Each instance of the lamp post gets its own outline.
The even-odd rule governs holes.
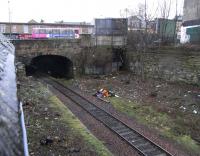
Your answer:
[[[9,21],[9,34],[11,40],[11,17],[10,4],[10,0],[8,0],[8,7]]]
[[[147,4],[146,0],[145,1],[145,33],[147,33]]]
[[[125,16],[126,19],[128,15],[128,8],[125,8],[125,12],[126,16],[125,14],[126,18]]]
[[[176,11],[175,20],[175,24],[174,37],[174,45],[176,45],[177,35],[177,30],[178,32],[177,26],[178,16],[178,12],[177,7],[178,9],[178,4],[177,0],[176,1]]]

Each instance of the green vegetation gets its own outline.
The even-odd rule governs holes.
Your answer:
[[[191,56],[189,57],[183,62],[184,66],[189,68],[190,69],[195,71],[196,70],[197,72],[200,66],[200,60],[199,62],[200,57],[198,56]]]
[[[200,148],[194,140],[190,138],[192,137],[189,136],[184,135],[177,137],[177,140],[178,142],[186,147],[186,149],[191,150],[197,153],[200,153]]]
[[[92,146],[95,151],[96,152],[101,156],[108,156],[112,155],[108,150],[103,144],[102,142],[101,142],[95,137],[90,133],[88,131],[80,121],[70,112],[68,108],[61,103],[61,101],[54,96],[51,96],[49,100],[51,104],[52,109],[53,108],[61,113],[61,120],[67,124],[73,131],[74,134],[77,135],[81,135],[81,136],[86,142],[89,146]]]
[[[194,152],[195,153],[200,153],[200,146],[193,140],[192,140],[190,136],[181,134],[180,131],[181,129],[182,131],[186,128],[182,125],[179,118],[177,120],[173,119],[168,115],[166,113],[158,112],[155,110],[150,106],[148,106],[140,105],[135,102],[126,99],[113,97],[108,99],[116,109],[121,112],[126,114],[131,117],[134,117],[137,121],[141,123],[149,126],[158,130],[162,136],[176,140],[179,144],[183,145],[186,149]]]
[[[39,82],[36,82],[31,79],[24,79],[22,87],[18,90],[18,94],[24,105],[24,110],[26,122],[29,148],[30,155],[66,155],[74,155],[73,152],[77,150],[77,155],[99,155],[108,156],[112,155],[109,151],[103,144],[103,143],[93,136],[67,108],[48,90],[48,86],[44,85]],[[43,145],[40,143],[48,138],[54,142]]]
[[[40,101],[47,100],[49,96],[53,95],[52,94],[45,86],[40,83],[34,84],[34,85],[30,83],[34,81],[29,81],[31,82],[27,82],[30,84],[25,85],[19,89],[18,90],[17,95],[18,93],[18,97],[20,97],[21,101],[24,103],[35,103],[35,105],[41,104],[40,103]],[[35,85],[37,86],[34,86]]]

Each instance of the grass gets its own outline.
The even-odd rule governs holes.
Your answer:
[[[21,98],[24,103],[28,102],[29,104],[24,106],[25,117],[28,124],[27,130],[29,145],[29,153],[35,153],[35,155],[49,155],[50,149],[56,155],[60,154],[64,154],[71,147],[75,147],[81,145],[83,155],[90,153],[101,156],[108,156],[112,155],[108,149],[103,145],[103,143],[93,136],[80,122],[68,109],[67,107],[63,105],[61,101],[54,96],[48,89],[47,86],[40,83],[35,83],[31,81],[26,84],[27,85],[22,86],[18,92]],[[58,136],[62,139],[67,139],[63,143],[59,143],[55,142],[52,146],[40,146],[40,140],[49,136],[54,138],[54,136]],[[56,120],[54,113],[59,112],[60,116]],[[44,112],[47,107],[49,111]],[[67,147],[64,148],[59,145],[63,145]],[[66,131],[66,135],[61,133]],[[79,143],[76,142],[79,141]]]
[[[178,142],[186,147],[186,149],[194,151],[194,152],[199,154],[200,152],[200,148],[197,144],[191,137],[186,135],[182,135],[182,136],[177,137],[177,140]]]
[[[126,99],[113,97],[109,99],[115,108],[121,112],[125,113],[130,116],[136,118],[139,122],[147,124],[150,123],[155,127],[155,125],[157,129],[164,128],[168,129],[166,126],[168,125],[170,121],[166,114],[163,113],[159,113],[155,111],[152,107],[148,106],[141,106],[136,103]]]
[[[138,103],[122,98],[121,98],[112,97],[108,99],[117,110],[128,115],[128,116],[133,117],[139,122],[143,124],[153,128],[159,131],[161,136],[168,138],[169,138],[176,141],[189,151],[191,151],[196,154],[196,153],[200,153],[200,147],[197,142],[192,139],[189,135],[188,133],[189,129],[188,127],[184,125],[183,118],[183,116],[179,116],[175,119],[173,119],[167,114],[163,112],[158,112],[150,106],[139,105]],[[65,84],[63,85],[68,85],[72,83],[72,81],[65,81],[67,80],[61,82]]]
[[[88,145],[89,146],[93,147],[93,148],[98,155],[101,156],[108,156],[112,155],[109,151],[103,144],[101,141],[100,141],[89,132],[88,131],[86,128],[71,112],[56,96],[52,96],[51,98],[50,96],[49,102],[51,103],[51,107],[60,112],[61,114],[61,120],[69,126],[73,131],[76,135],[81,135],[81,137],[85,140]]]
[[[172,139],[176,141],[183,146],[189,151],[191,151],[195,153],[200,153],[200,146],[193,140],[192,140],[190,136],[177,133],[176,130],[177,127],[182,130],[185,128],[181,125],[177,125],[177,122],[168,115],[167,114],[162,112],[158,112],[155,110],[150,106],[146,106],[140,105],[135,102],[122,98],[120,98],[112,97],[108,99],[117,110],[128,115],[128,116],[133,117],[139,122],[145,125],[147,125],[158,130],[162,136]]]

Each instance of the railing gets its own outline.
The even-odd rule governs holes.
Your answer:
[[[15,104],[16,101],[9,101],[2,98],[2,97],[0,93],[0,102],[3,101],[3,105],[1,102],[1,106],[5,109],[0,109],[4,114],[1,114],[2,112],[0,112],[0,121],[2,120],[1,118],[5,118],[6,120],[2,122],[4,126],[1,126],[2,130],[1,128],[0,134],[0,155],[2,155],[2,152],[4,156],[6,152],[6,156],[13,156],[13,153],[17,151],[18,154],[14,154],[17,155],[21,155],[28,156],[28,150],[27,137],[23,111],[22,104],[21,102],[20,104],[20,108],[14,107],[18,104],[17,103]],[[9,54],[14,55],[15,49],[14,45],[3,35],[0,32],[0,91],[5,94],[8,98],[15,99],[13,96],[11,97],[12,94],[8,94],[8,92],[2,84],[6,84],[7,79],[11,80],[10,85],[6,86],[6,88],[11,88],[10,92],[11,91],[14,92],[13,87],[17,88],[16,87],[16,83],[13,75],[9,75],[8,72],[12,72],[13,73],[15,72],[14,67],[14,62],[12,59],[11,63],[9,59]],[[23,149],[25,151],[22,151],[22,148],[19,147],[20,142],[15,141],[17,137],[22,137]],[[17,123],[20,123],[21,125],[22,136],[21,136],[17,134],[18,128]],[[12,119],[15,114],[16,121],[20,115],[19,121],[21,122],[17,122],[13,120]],[[5,134],[1,132],[2,131],[6,133],[8,130],[8,134],[4,135]],[[13,55],[11,58],[14,59]],[[16,108],[16,110],[14,109],[12,108]],[[8,111],[9,113],[5,112]]]
[[[15,48],[13,44],[7,39],[9,38],[6,38],[1,32],[0,34],[0,44],[4,45],[9,51],[10,53],[14,54]]]
[[[4,73],[5,65],[7,57],[8,54],[11,53],[9,54],[14,54],[15,50],[15,48],[13,44],[11,43],[10,42],[1,32],[0,35],[0,79],[1,77]]]

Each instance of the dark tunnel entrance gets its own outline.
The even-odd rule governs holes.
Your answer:
[[[32,59],[30,65],[26,66],[26,75],[28,76],[33,75],[37,72],[41,72],[47,74],[48,74],[56,78],[69,78],[67,79],[73,78],[73,65],[72,61],[65,57],[56,55],[41,55],[43,56],[38,56]]]
[[[114,48],[112,49],[113,53],[113,63],[118,67],[116,68],[120,71],[126,70],[126,66],[125,61],[126,63],[126,58],[125,54],[126,50],[125,48]]]

